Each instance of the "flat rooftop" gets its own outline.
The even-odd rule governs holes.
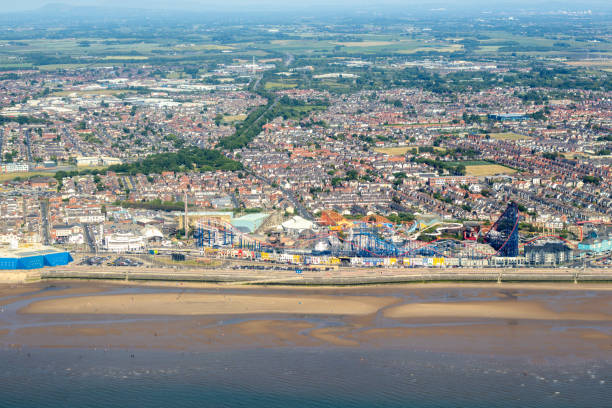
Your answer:
[[[37,245],[33,245],[31,246],[27,246],[21,247],[17,249],[12,249],[8,247],[0,247],[0,258],[22,258],[26,257],[46,255],[54,253],[61,253],[67,251],[60,250],[49,246]]]

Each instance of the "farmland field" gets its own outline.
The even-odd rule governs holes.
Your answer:
[[[394,42],[388,41],[363,41],[359,42],[340,42],[335,44],[340,45],[348,47],[361,47],[382,46],[394,44]]]
[[[453,52],[460,51],[464,48],[461,44],[450,44],[446,45],[438,45],[431,47],[419,47],[410,49],[406,49],[398,51],[401,54],[410,54],[420,52]]]
[[[146,60],[150,57],[144,56],[140,56],[120,55],[112,55],[110,56],[106,56],[102,59],[107,60]]]

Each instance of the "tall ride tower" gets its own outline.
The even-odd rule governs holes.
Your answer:
[[[517,257],[519,254],[519,244],[518,227],[520,215],[517,203],[511,201],[504,212],[494,224],[490,230],[485,236],[485,241],[491,245],[497,252],[496,255],[503,257]]]

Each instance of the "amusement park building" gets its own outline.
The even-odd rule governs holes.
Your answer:
[[[45,267],[66,265],[74,260],[69,252],[56,250],[55,248],[43,246],[36,246],[14,249],[0,250],[0,270],[36,269]]]
[[[578,244],[578,249],[583,251],[599,253],[608,251],[612,251],[612,228],[608,227],[600,231],[593,230],[588,236],[585,240]]]
[[[143,236],[137,235],[130,233],[116,233],[105,236],[104,240],[106,249],[112,252],[122,252],[139,251],[145,249],[145,240]]]

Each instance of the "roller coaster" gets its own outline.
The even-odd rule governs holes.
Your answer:
[[[228,222],[221,219],[211,218],[198,221],[194,233],[197,247],[205,247],[214,248],[229,247],[254,251],[273,251],[280,252],[295,250],[318,252],[312,249],[318,246],[328,248],[322,252],[338,257],[387,258],[414,257],[447,257],[488,260],[494,257],[519,257],[519,248],[532,244],[541,239],[558,239],[576,248],[573,244],[560,236],[552,235],[539,236],[520,244],[518,231],[520,212],[516,203],[511,202],[485,235],[483,244],[476,239],[459,239],[443,237],[442,231],[458,230],[462,224],[441,223],[435,232],[424,234],[421,230],[421,235],[429,236],[432,240],[428,242],[419,241],[414,234],[414,228],[382,223],[360,222],[346,232],[327,230],[297,239],[295,245],[283,246],[267,243],[235,228]]]
[[[237,229],[228,222],[218,218],[205,218],[197,221],[194,233],[197,248],[209,247],[207,248],[234,247],[256,251],[261,250],[262,242]]]
[[[514,202],[510,202],[506,209],[494,224],[485,236],[485,242],[489,243],[497,252],[497,255],[503,257],[517,257],[519,254],[519,239],[518,230],[520,215],[518,205]]]

